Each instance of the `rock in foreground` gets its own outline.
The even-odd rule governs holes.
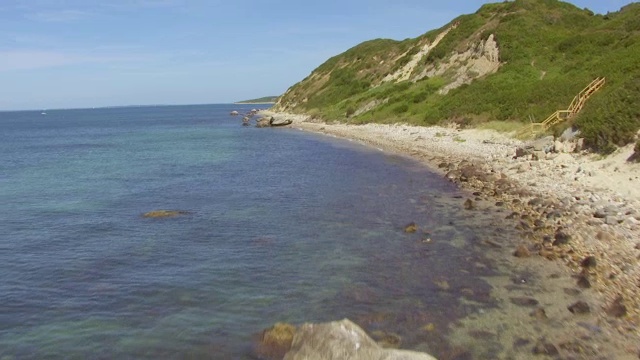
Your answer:
[[[412,351],[391,349],[384,349],[372,339],[358,326],[349,320],[345,319],[341,321],[318,324],[304,324],[299,328],[294,337],[291,349],[285,356],[283,360],[341,360],[345,359],[356,360],[435,360],[435,358],[427,354]]]

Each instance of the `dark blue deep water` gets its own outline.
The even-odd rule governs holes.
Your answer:
[[[337,320],[347,316],[369,330],[400,334],[403,347],[439,352],[446,351],[446,325],[490,303],[488,286],[478,277],[491,273],[468,243],[478,236],[478,226],[466,224],[458,189],[414,161],[344,141],[290,129],[260,129],[240,126],[240,119],[228,116],[232,109],[248,110],[251,106],[205,105],[98,109],[0,113],[0,358],[15,359],[71,358],[166,359],[251,359],[253,336],[278,321],[296,322]],[[163,219],[143,218],[143,213],[159,209],[188,211],[187,215]],[[402,227],[413,220],[424,230],[416,234],[405,234]]]

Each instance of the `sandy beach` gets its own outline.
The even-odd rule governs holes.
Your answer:
[[[632,145],[606,157],[573,150],[575,142],[553,142],[542,146],[520,141],[505,134],[490,130],[419,127],[400,124],[387,125],[377,124],[355,125],[318,122],[303,115],[286,114],[263,111],[261,115],[292,119],[294,128],[352,140],[386,151],[413,157],[470,192],[465,206],[480,210],[485,202],[505,207],[506,218],[516,220],[516,228],[522,230],[523,238],[502,246],[501,255],[510,265],[537,272],[544,293],[530,294],[545,305],[541,313],[535,311],[518,316],[495,313],[473,318],[467,326],[508,329],[494,334],[506,342],[523,340],[513,332],[539,338],[533,353],[552,355],[553,348],[583,355],[579,358],[637,359],[640,355],[640,211],[640,164],[626,162],[633,152]],[[497,283],[494,296],[508,298],[510,294],[502,293]],[[542,325],[530,318],[548,318],[555,320]],[[520,354],[502,355],[527,359]],[[516,153],[517,148],[529,150]],[[457,340],[464,344],[464,336]]]

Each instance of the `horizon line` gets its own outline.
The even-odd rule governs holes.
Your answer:
[[[48,111],[71,110],[83,110],[104,109],[115,108],[150,107],[161,107],[184,106],[193,106],[216,105],[249,105],[251,104],[236,102],[221,102],[219,103],[204,103],[182,104],[144,104],[122,105],[94,106],[96,107],[79,107],[57,108],[43,108],[21,109],[10,110],[8,109],[0,109],[0,112],[20,112],[39,111],[44,112]],[[275,103],[262,103],[265,105]],[[256,103],[252,105],[260,105]]]

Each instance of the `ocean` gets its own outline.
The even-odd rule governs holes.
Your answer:
[[[497,272],[476,242],[481,236],[498,232],[463,209],[464,192],[416,161],[351,142],[292,129],[243,127],[240,118],[228,116],[231,110],[247,111],[256,105],[192,105],[63,110],[0,112],[0,359],[254,359],[253,344],[259,332],[277,322],[299,323],[351,319],[372,333],[400,340],[401,347],[441,354],[449,350],[447,328],[458,319],[494,306],[485,278]],[[144,213],[160,209],[183,211],[183,215],[171,218],[145,218]],[[402,231],[407,223],[415,222],[421,230],[409,234]]]

